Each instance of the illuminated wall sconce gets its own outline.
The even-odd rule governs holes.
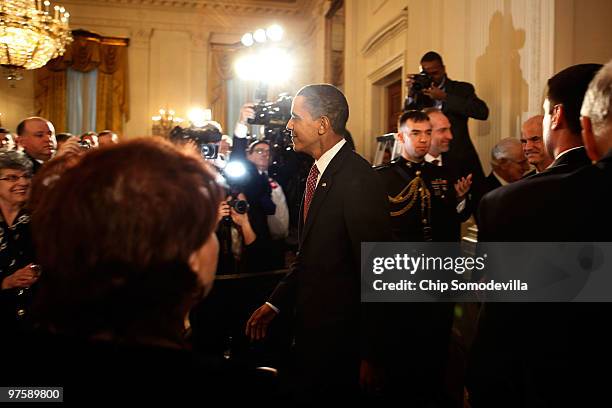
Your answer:
[[[159,115],[153,116],[151,118],[153,122],[152,127],[152,134],[156,136],[168,137],[171,130],[176,126],[180,125],[183,121],[183,119],[175,116],[175,111],[171,109],[159,109]]]

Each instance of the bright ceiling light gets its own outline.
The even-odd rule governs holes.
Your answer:
[[[250,80],[255,79],[254,74],[253,66],[256,62],[253,55],[248,55],[238,58],[234,65],[235,71],[239,78],[243,80]]]
[[[211,109],[204,109],[196,107],[191,109],[188,113],[188,117],[193,126],[198,127],[203,127],[206,123],[206,122],[211,120]]]
[[[281,40],[283,36],[283,30],[281,26],[277,24],[275,24],[271,26],[266,30],[267,37],[272,41],[273,41],[277,42]]]
[[[248,47],[252,46],[254,42],[253,36],[251,33],[247,33],[243,35],[241,39],[241,43],[245,46]]]
[[[256,42],[260,43],[264,43],[266,40],[266,33],[264,29],[258,29],[253,33],[253,37]]]
[[[283,83],[290,79],[293,73],[294,62],[293,59],[285,50],[277,48],[263,49],[256,53],[250,53],[236,60],[234,67],[236,73],[241,80],[255,80],[270,83]]]

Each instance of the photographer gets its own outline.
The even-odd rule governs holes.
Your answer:
[[[249,204],[248,219],[257,238],[251,245],[247,245],[247,272],[257,272],[282,268],[284,264],[284,259],[281,248],[273,241],[268,223],[268,217],[274,215],[277,209],[272,197],[272,188],[267,171],[270,155],[269,144],[258,140],[247,147],[248,120],[255,118],[255,111],[252,103],[247,103],[240,109],[240,116],[235,128],[232,153],[230,161],[239,161],[245,166],[246,174],[239,186],[240,191],[243,192]],[[268,153],[265,158],[254,152],[256,146],[261,146],[263,142],[268,149]],[[264,167],[262,161],[266,162]]]
[[[468,131],[468,118],[487,120],[489,112],[486,103],[477,97],[473,86],[466,82],[455,81],[448,78],[442,58],[438,53],[431,51],[423,55],[420,62],[421,66],[421,74],[409,74],[406,82],[408,92],[403,111],[412,110],[421,110],[428,107],[435,107],[441,110],[449,119],[453,138],[448,152],[443,154],[443,161],[452,166],[460,167],[459,174],[465,176],[472,172],[474,185],[479,185],[484,178],[482,167]]]
[[[218,226],[216,234],[220,243],[219,254],[219,260],[217,270],[217,275],[235,274],[248,272],[247,267],[249,247],[258,238],[250,223],[246,210],[247,209],[235,204],[237,200],[246,200],[245,194],[240,193],[235,197],[228,195],[225,200],[221,202],[218,211]]]

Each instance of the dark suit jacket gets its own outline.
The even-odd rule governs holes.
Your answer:
[[[482,198],[488,193],[502,186],[502,185],[492,172],[484,179],[484,181],[480,185],[473,187],[477,190],[474,195],[473,202],[474,216],[479,228],[480,228],[480,214],[479,209]]]
[[[335,384],[357,386],[360,358],[371,358],[374,349],[373,340],[376,334],[370,326],[374,321],[360,302],[360,251],[361,241],[390,241],[390,227],[386,194],[374,171],[368,162],[350,149],[346,143],[331,161],[321,177],[311,203],[306,224],[300,229],[299,250],[295,265],[272,293],[269,302],[278,307],[281,313],[290,313],[295,307],[295,334],[296,372],[302,389],[320,390]]]
[[[492,171],[485,179],[483,191],[483,196],[489,192],[494,190],[502,186],[502,185]]]
[[[489,303],[484,305],[468,371],[473,407],[564,406],[568,399],[568,393],[579,390],[579,377],[589,377],[595,363],[609,353],[609,344],[604,345],[603,322],[610,313],[606,304],[546,303]],[[533,176],[492,191],[483,198],[479,211],[479,241],[528,241],[559,242],[612,241],[612,224],[609,209],[612,205],[612,154],[594,166],[587,166],[568,174],[554,174]],[[583,398],[589,393],[583,393],[579,398]]]
[[[586,152],[585,147],[579,147],[579,148],[569,151],[554,161],[548,168],[541,172],[533,175],[535,177],[542,177],[553,174],[565,174],[570,173],[583,167],[591,165],[592,163]]]
[[[42,164],[35,159],[26,152],[24,151],[25,156],[32,162],[32,174],[36,174],[43,164]]]

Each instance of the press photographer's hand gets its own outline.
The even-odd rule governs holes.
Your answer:
[[[431,88],[425,89],[423,90],[423,94],[427,95],[429,97],[434,100],[438,100],[442,101],[446,100],[447,96],[446,92],[440,88],[432,84]]]
[[[248,119],[254,119],[255,115],[255,111],[253,107],[255,105],[252,103],[246,103],[241,107],[239,119],[239,123],[246,125],[248,124]]]
[[[220,203],[218,211],[218,222],[220,222],[223,218],[231,215],[231,208],[228,203],[229,200],[231,200],[231,196],[227,196],[225,200]]]
[[[409,74],[406,79],[407,95],[410,96],[414,96],[414,94],[412,88],[412,87],[414,83],[414,74]]]

